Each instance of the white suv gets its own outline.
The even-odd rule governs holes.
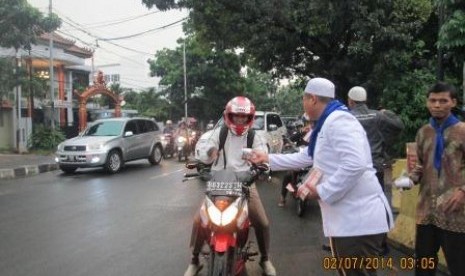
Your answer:
[[[268,149],[270,153],[281,153],[283,145],[283,136],[286,135],[287,130],[282,121],[279,114],[275,112],[261,111],[255,111],[255,118],[253,128],[258,133],[264,136],[267,142]]]

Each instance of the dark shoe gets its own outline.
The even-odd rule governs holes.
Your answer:
[[[323,244],[322,246],[322,250],[326,251],[331,252],[331,247],[329,245]]]

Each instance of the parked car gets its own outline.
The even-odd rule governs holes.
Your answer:
[[[286,135],[287,131],[278,113],[274,112],[260,111],[256,111],[254,123],[252,127],[258,135],[262,135],[266,141],[270,153],[281,153],[283,146],[283,135]],[[221,117],[213,129],[206,132],[201,136],[195,148],[195,157],[198,161],[202,150],[205,150],[205,145],[210,138],[214,131],[219,128],[224,124],[223,118]]]
[[[258,133],[264,136],[264,137],[267,142],[268,149],[270,153],[279,153],[282,151],[283,143],[283,136],[287,134],[287,130],[279,114],[275,112],[263,111],[256,111],[255,115],[255,119],[253,127],[256,131]]]
[[[91,124],[81,133],[76,137],[66,140],[58,145],[55,160],[59,165],[60,169],[66,173],[73,173],[79,168],[102,167],[109,173],[116,173],[123,167],[125,162],[134,160],[147,158],[150,163],[154,165],[160,163],[163,155],[163,150],[160,137],[160,131],[158,126],[154,120],[146,118],[136,117],[131,118],[113,118],[97,120]]]

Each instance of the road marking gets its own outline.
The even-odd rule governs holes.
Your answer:
[[[150,179],[154,179],[167,176],[173,174],[180,172],[181,172],[185,169],[180,169],[170,172],[165,173],[151,177]]]

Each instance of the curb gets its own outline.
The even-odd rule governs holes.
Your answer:
[[[50,163],[46,164],[34,165],[22,166],[17,168],[11,169],[0,169],[0,179],[12,179],[16,178],[32,176],[37,174],[51,171],[59,169],[58,168],[58,164],[54,163]]]

